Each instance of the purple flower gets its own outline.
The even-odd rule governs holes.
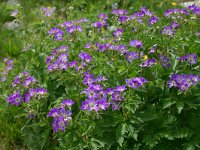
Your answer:
[[[141,64],[140,63],[140,67],[150,67],[156,64],[156,63],[155,59],[151,58],[148,59],[144,62]]]
[[[129,18],[130,17],[124,15],[119,17],[119,22],[122,23],[127,22]]]
[[[57,123],[56,122],[57,126],[55,129],[57,130],[57,128],[61,130],[62,131],[64,131],[67,125],[67,122],[65,121],[63,116],[59,116],[59,117],[55,119]]]
[[[53,108],[49,111],[48,116],[52,117],[55,118],[57,118],[59,115],[59,109],[57,108]]]
[[[83,110],[91,111],[95,110],[93,111],[98,111],[99,109],[97,102],[92,98],[90,99],[86,99],[86,100],[82,102],[82,104],[80,108]]]
[[[79,23],[88,22],[89,20],[85,18],[83,18],[81,19],[76,21],[76,23]]]
[[[98,18],[103,20],[107,20],[108,18],[109,17],[105,14],[101,13],[102,14],[99,14]]]
[[[191,64],[196,64],[197,62],[197,56],[194,52],[193,54],[188,54],[179,58],[179,61],[183,62],[186,61],[190,63]]]
[[[78,61],[74,60],[70,62],[69,63],[69,67],[76,67],[77,62]]]
[[[99,98],[96,102],[100,110],[106,110],[110,105],[109,101],[108,103],[107,100],[104,98],[100,99]]]
[[[173,22],[169,25],[174,29],[176,29],[180,28],[180,24],[176,23],[177,22]]]
[[[97,22],[99,21],[92,23],[93,28],[94,27],[101,28],[105,26],[106,24],[106,22],[105,21]]]
[[[67,70],[68,68],[68,47],[66,46],[60,46],[60,48],[57,48],[53,49],[52,54],[53,55],[49,55],[46,60],[46,62],[48,66],[48,71],[61,70]]]
[[[89,87],[80,93],[83,94],[85,93],[86,94],[88,98],[98,98],[99,97],[98,92],[93,86],[94,85],[89,85]]]
[[[85,52],[81,52],[79,55],[80,58],[84,61],[88,63],[92,61],[92,57],[87,53]]]
[[[35,77],[29,76],[26,78],[25,79],[23,83],[23,85],[26,87],[30,87],[28,86],[37,82],[38,81],[34,78]]]
[[[107,88],[106,91],[108,95],[111,95],[116,91],[112,88]]]
[[[49,17],[50,16],[55,12],[55,7],[51,8],[42,6],[41,9],[44,15]]]
[[[168,35],[169,36],[173,36],[175,34],[175,30],[173,30],[172,26],[164,26],[164,28],[161,32],[161,34]]]
[[[189,89],[191,85],[187,82],[185,81],[184,81],[179,84],[178,85],[179,90],[183,91]]]
[[[117,91],[121,93],[125,91],[126,90],[126,86],[124,85],[120,86],[119,84],[117,87],[116,85],[116,91]]]
[[[179,18],[181,14],[188,15],[189,14],[187,10],[185,9],[179,9],[175,8],[177,9],[169,9],[165,11],[164,16],[167,17],[173,17],[174,19],[175,15],[177,15]]]
[[[123,99],[122,95],[121,97],[121,92],[117,91],[116,91],[111,95],[112,101],[122,101]]]
[[[80,26],[69,26],[71,27],[67,27],[66,30],[67,32],[71,34],[72,33],[76,31],[82,32],[82,27]]]
[[[47,34],[51,35],[63,30],[59,29],[60,28],[53,28],[47,32],[49,33]]]
[[[18,75],[14,80],[12,84],[12,87],[14,87],[21,83],[21,79]]]
[[[31,94],[30,96],[29,92],[25,94],[24,97],[24,102],[29,102],[31,99]]]
[[[47,90],[43,88],[35,88],[36,92],[36,95],[39,96],[39,95],[42,96],[46,94],[47,94]]]
[[[159,19],[157,18],[159,17],[153,16],[147,21],[149,22],[149,26],[153,25],[158,22]]]
[[[87,43],[84,48],[91,48],[91,43]]]
[[[174,87],[172,86],[177,87],[177,85],[176,81],[172,80],[168,80],[167,83],[169,88]]]
[[[13,13],[12,11],[10,16],[16,17],[19,12],[18,10],[14,10]]]
[[[142,7],[140,10],[140,12],[146,16],[152,16],[153,14],[153,12],[150,12],[149,9],[145,8],[147,7]]]
[[[169,88],[176,87],[180,90],[183,91],[187,90],[193,85],[197,84],[200,80],[200,79],[198,75],[194,75],[190,74],[190,75],[183,74],[181,75],[177,74],[173,74],[170,79],[170,80],[167,81],[168,86]]]
[[[109,49],[112,49],[113,48],[113,44],[111,43],[101,44],[97,42],[96,45],[96,46],[100,52],[103,52]]]
[[[49,111],[48,116],[53,118],[52,127],[54,132],[58,132],[59,130],[63,131],[65,130],[67,125],[72,119],[72,115],[71,106],[75,103],[71,100],[63,100],[63,102],[61,103],[59,108],[53,108]],[[65,107],[66,106],[68,107]]]
[[[197,55],[193,53],[194,54],[187,54],[186,57],[187,61],[191,64],[196,64],[197,62]]]
[[[127,52],[126,55],[126,59],[129,60],[127,61],[131,63],[132,61],[138,59],[139,57],[139,53],[137,52]]]
[[[53,35],[55,40],[58,41],[58,40],[62,40],[63,39],[64,33],[61,29],[57,28],[52,28],[52,29],[48,31],[49,36],[50,35]]]
[[[170,67],[170,65],[171,67],[170,58],[168,58],[165,56],[160,55],[160,60],[162,64],[162,66],[166,68],[166,69]]]
[[[6,64],[6,68],[1,72],[2,77],[1,75],[0,81],[5,82],[7,78],[6,76],[13,67],[13,60],[12,60],[8,58],[4,58],[3,62]]]
[[[127,84],[127,86],[128,86],[135,89],[142,86],[143,85],[145,85],[143,84],[148,82],[145,78],[141,77],[135,77],[137,78],[127,79],[125,80]]]
[[[119,28],[117,28],[113,33],[114,36],[117,37],[121,37],[124,31],[123,29]]]
[[[60,30],[54,34],[54,39],[57,41],[61,41],[63,39],[64,33],[62,30]]]
[[[122,54],[126,54],[128,51],[126,45],[123,45],[121,44],[117,46],[113,46],[113,49],[120,52]]]
[[[99,83],[99,82],[106,81],[108,79],[104,76],[101,75],[99,76],[94,80]]]
[[[153,53],[155,53],[155,50],[157,46],[156,43],[152,48],[151,46],[150,52],[149,50],[148,54]]]
[[[134,41],[130,41],[130,46],[132,46],[138,48],[142,48],[143,44],[142,41],[136,40],[132,40]]]
[[[30,90],[25,94],[24,99],[25,102],[28,102],[33,98],[41,99],[43,97],[47,94],[47,90],[43,88],[30,88],[32,89],[28,89]]]
[[[70,107],[74,104],[74,103],[75,102],[70,99],[66,100],[63,100],[61,104],[61,106],[65,106]]]
[[[120,104],[122,103],[118,102],[111,102],[112,108],[113,111],[118,110],[120,110]]]
[[[70,27],[74,25],[72,21],[67,21],[69,22],[64,22],[63,24],[59,24],[60,27]]]
[[[6,101],[12,105],[14,105],[19,106],[23,101],[23,97],[21,95],[20,91],[16,91],[8,97]]]
[[[93,78],[93,74],[89,74],[91,75],[84,76],[84,78],[83,83],[86,84],[90,85],[91,84],[96,82],[97,81]]]

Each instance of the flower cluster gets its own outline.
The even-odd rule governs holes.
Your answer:
[[[37,81],[33,76],[30,76],[28,72],[24,71],[17,76],[15,78],[12,84],[12,86],[13,88],[18,86],[19,87],[28,88],[38,82]]]
[[[164,28],[161,32],[161,34],[169,36],[173,36],[175,33],[176,32],[172,26],[164,26]]]
[[[172,19],[179,18],[183,18],[179,15],[188,15],[189,14],[187,10],[185,9],[181,9],[175,8],[177,9],[169,9],[165,11],[164,16],[167,17],[171,17]]]
[[[127,79],[125,80],[128,87],[130,87],[136,89],[140,87],[146,83],[149,82],[143,77],[135,77],[137,78]]]
[[[32,99],[39,99],[43,97],[47,92],[47,90],[43,88],[33,88],[29,89],[29,91],[25,94],[24,98],[24,102],[28,102]]]
[[[70,34],[76,31],[82,32],[82,27],[80,26],[76,26],[74,25],[66,28],[67,33],[71,33]]]
[[[87,22],[89,21],[85,18],[81,18],[83,19],[72,21],[67,21],[63,23],[58,25],[59,26],[63,28],[65,28],[67,33],[71,34],[76,31],[82,32],[83,31],[81,26],[78,24],[82,23]]]
[[[167,81],[167,83],[169,88],[176,87],[180,90],[183,91],[188,90],[191,86],[196,84],[200,81],[200,77],[197,75],[189,74],[191,75],[181,74],[183,75],[177,74],[173,74],[170,79],[170,80]]]
[[[7,102],[13,105],[19,106],[20,104],[28,102],[32,99],[40,99],[46,95],[48,91],[43,88],[37,88],[38,85],[35,84],[38,82],[33,76],[30,76],[28,72],[24,71],[21,73],[16,77],[15,78],[12,84],[13,88],[14,88],[14,92],[7,98]],[[18,90],[15,90],[16,89]]]
[[[96,49],[97,47],[98,51],[103,52],[109,50],[113,50],[118,51],[122,54],[124,54],[128,52],[126,45],[121,44],[119,45],[114,45],[111,43],[107,43],[103,44],[96,42]]]
[[[193,4],[193,5],[188,6],[188,8],[191,12],[192,10],[192,13],[196,15],[200,15],[200,7]]]
[[[84,68],[87,64],[88,63],[92,61],[92,57],[87,53],[85,52],[81,52],[79,55],[79,56],[81,59],[82,60],[80,64],[79,63],[78,65],[76,60],[74,60],[70,62],[68,59],[69,54],[67,46],[61,46],[58,48],[53,49],[52,54],[48,56],[46,60],[46,64],[48,65],[47,70],[50,72],[60,70],[67,70],[69,68],[75,68],[77,71]]]
[[[190,54],[188,54],[183,56],[179,58],[179,61],[183,62],[186,61],[191,64],[196,64],[197,62],[197,55],[194,53]]]
[[[81,94],[86,94],[87,97],[85,101],[83,101],[81,107],[79,107],[83,110],[90,111],[94,111],[98,112],[99,111],[108,109],[110,105],[112,108],[112,110],[119,110],[120,108],[121,101],[123,100],[123,96],[122,95],[126,88],[124,85],[120,86],[119,85],[114,88],[109,88],[105,89],[99,84],[100,82],[108,80],[103,76],[99,76],[96,78],[94,78],[93,74],[88,74],[90,73],[86,72],[84,78],[84,79],[83,83],[88,86],[87,87],[84,91],[81,92]]]
[[[95,27],[99,29],[103,28],[101,27],[106,27],[108,25],[106,21],[107,20],[100,20],[102,21],[97,21],[91,24],[91,26]]]
[[[149,18],[148,19],[149,26],[151,26],[157,22],[159,21],[157,20],[159,20],[157,16],[155,16],[153,12],[152,12],[148,9],[146,7],[142,7],[139,12],[136,12],[129,16],[127,16],[128,12],[128,11],[123,9],[121,10],[114,10],[110,13],[118,17],[118,21],[121,23],[125,23],[131,21],[135,21],[140,24],[143,24],[144,23],[143,19],[145,18]]]
[[[53,49],[52,54],[47,57],[46,62],[48,66],[48,70],[49,72],[57,70],[67,70],[68,68],[68,54],[69,56],[68,51],[68,47],[66,46],[61,46],[58,48]]]
[[[61,41],[63,39],[64,33],[61,29],[57,28],[51,28],[53,29],[49,30],[48,34],[51,35],[53,35],[54,40],[59,41]]]
[[[85,74],[84,78],[83,83],[88,86],[85,90],[80,93],[82,94],[86,94],[87,98],[86,100],[82,102],[82,104],[80,108],[83,110],[92,111],[106,110],[109,106],[110,105],[107,101],[106,92],[100,84],[97,83],[108,80],[103,76],[100,76],[96,78],[94,78],[93,74],[88,73],[90,72],[85,72]]]
[[[176,29],[180,28],[180,26],[177,22],[173,22],[168,26],[164,26],[164,28],[161,32],[161,34],[168,35],[168,36],[172,36],[176,33]]]
[[[59,130],[64,131],[69,122],[72,120],[72,113],[71,108],[74,103],[71,99],[67,99],[69,100],[63,100],[59,107],[57,108],[55,107],[50,110],[48,114],[48,116],[53,118],[52,127],[54,132],[58,132]]]
[[[78,24],[82,23],[87,22],[89,21],[85,18],[81,18],[83,19],[72,21],[67,21],[63,23],[59,24],[58,25],[60,28],[59,28],[55,27],[49,30],[48,34],[51,35],[53,35],[54,39],[54,40],[59,41],[61,41],[62,40],[64,36],[64,33],[63,28],[64,30],[65,29],[67,33],[72,34],[72,33],[77,31],[82,32],[83,30],[81,26]],[[62,31],[61,29],[59,29],[62,28]]]
[[[13,67],[13,60],[12,60],[8,58],[4,58],[3,62],[6,64],[6,67],[4,71],[2,72],[1,73],[2,76],[1,77],[0,81],[5,82],[6,80],[6,76]]]

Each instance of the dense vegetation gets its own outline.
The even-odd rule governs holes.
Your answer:
[[[199,119],[200,111],[200,67],[199,63],[200,49],[200,7],[194,5],[184,8],[171,1],[163,1],[157,0],[150,2],[143,0],[138,1],[126,0],[122,1],[116,0],[103,1],[93,0],[89,2],[85,0],[64,1],[58,0],[46,2],[21,1],[16,5],[0,2],[0,23],[1,27],[0,42],[0,80],[0,149],[31,149],[35,150],[42,149],[86,149],[103,149],[165,150],[169,149],[174,150],[184,149],[193,150],[200,148],[200,123]]]

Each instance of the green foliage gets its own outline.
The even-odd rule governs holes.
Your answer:
[[[164,10],[181,6],[171,6],[171,1],[166,0],[164,1],[156,0],[151,2],[144,0],[139,1],[127,0],[122,1],[116,0],[106,0],[100,1],[96,0],[86,1],[87,0],[45,1],[40,0],[35,3],[32,1],[20,1],[20,5],[16,6],[12,6],[8,5],[4,2],[0,3],[0,24],[2,27],[0,37],[0,60],[5,57],[13,58],[14,62],[14,68],[8,72],[6,81],[0,83],[0,149],[25,149],[38,150],[42,149],[93,150],[166,150],[170,149],[175,150],[183,149],[190,150],[200,149],[200,129],[199,112],[200,88],[199,84],[193,86],[185,91],[181,91],[176,88],[168,88],[167,82],[172,74],[195,74],[199,75],[200,42],[199,37],[194,34],[199,31],[199,16],[194,17],[190,14],[182,20],[178,20],[181,26],[173,37],[168,37],[159,33],[164,28],[162,27],[170,24],[172,20],[163,17]],[[85,94],[80,94],[86,87],[83,83],[84,76],[83,72],[89,70],[95,76],[104,75],[108,80],[102,83],[103,87],[108,88],[126,84],[124,79],[128,79],[141,76],[150,81],[138,89],[128,88],[123,94],[123,99],[120,110],[114,111],[110,108],[104,111],[84,111],[80,109],[81,104],[86,98]],[[36,78],[41,86],[48,90],[47,96],[39,100],[34,99],[17,107],[9,105],[6,101],[7,97],[13,92],[12,83],[15,77],[24,70]],[[129,51],[141,51],[149,58],[154,58],[159,61],[158,55],[165,55],[170,58],[171,67],[167,69],[163,68],[160,62],[149,68],[141,68],[139,65],[145,60],[145,56],[129,64],[125,56],[116,51],[106,51],[102,53],[97,50],[95,46],[95,42],[104,43],[110,43],[114,41],[113,32],[118,27],[122,27],[125,31],[120,41],[114,44],[126,44]],[[79,53],[86,50],[92,57],[92,62],[82,70],[78,71],[71,68],[65,71],[61,70],[53,72],[47,72],[46,58],[51,54],[53,48],[57,48],[62,45],[67,45],[69,48],[69,61],[76,60],[80,63]],[[110,13],[113,7],[120,9],[127,9],[132,13],[139,10],[144,5],[159,17],[159,22],[154,26],[147,26],[147,20],[145,20],[146,25],[134,23],[130,24],[120,24],[114,23],[115,19]],[[72,99],[75,103],[72,107],[72,117],[64,132],[53,133],[52,129],[52,119],[48,115],[51,108],[59,106],[63,99]],[[82,24],[83,32],[70,34],[65,33],[63,41],[56,41],[48,35],[48,31],[52,28],[65,21],[76,20],[84,17],[90,20],[88,23]],[[97,20],[97,16],[101,13],[106,13],[111,19],[107,21],[112,28],[106,29],[104,27],[100,32],[90,25]],[[198,63],[193,65],[186,62],[181,63],[177,58],[189,53],[196,53],[198,57]],[[42,15],[40,6],[45,6],[56,7],[55,13],[49,17]],[[142,40],[144,47],[139,50],[129,46],[129,41],[135,39]],[[4,24],[9,21],[13,21],[19,23],[19,27],[13,30],[7,29]],[[155,44],[157,44],[156,53],[148,54],[150,48]],[[14,9],[19,9],[19,14],[15,17],[11,17],[10,14]],[[5,69],[5,63],[0,61],[0,69],[2,73]],[[90,49],[83,48],[89,42],[93,43]],[[137,26],[138,29],[134,32],[130,31]],[[21,92],[26,92],[27,89],[20,88]]]

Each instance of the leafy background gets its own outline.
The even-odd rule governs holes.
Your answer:
[[[171,21],[163,17],[165,9],[181,7],[172,5],[173,1],[167,0],[160,1],[160,0],[149,1],[143,0],[126,0],[122,1],[116,0],[92,0],[88,2],[87,0],[67,0],[45,1],[40,0],[36,1],[20,1],[20,6],[7,5],[6,1],[0,2],[0,33],[0,58],[9,57],[15,61],[15,66],[9,74],[6,82],[0,84],[0,148],[3,149],[103,149],[156,149],[163,150],[168,149],[177,150],[181,149],[194,150],[200,148],[200,131],[199,112],[200,88],[199,84],[186,92],[180,92],[175,89],[169,90],[165,90],[165,81],[169,79],[170,74],[175,72],[188,74],[192,73],[199,74],[199,64],[192,67],[186,64],[182,66],[176,62],[176,58],[190,52],[195,53],[199,56],[200,44],[200,39],[194,34],[200,31],[198,26],[199,18],[186,18],[187,22],[181,22],[181,27],[173,38],[162,37],[156,28],[160,28],[165,25],[169,25]],[[157,65],[152,68],[148,68],[141,71],[138,66],[141,62],[136,62],[132,64],[128,64],[123,56],[120,56],[117,52],[95,53],[91,50],[86,50],[93,56],[93,68],[92,73],[97,76],[101,74],[107,77],[109,86],[114,87],[119,84],[125,84],[124,79],[142,75],[150,81],[143,89],[136,90],[128,89],[125,93],[125,100],[120,111],[114,111],[108,110],[99,114],[80,111],[79,107],[80,103],[85,98],[79,93],[85,88],[82,84],[83,74],[73,74],[69,71],[52,74],[48,73],[46,67],[46,57],[50,54],[52,49],[61,45],[68,45],[73,51],[70,53],[71,57],[76,58],[87,42],[91,42],[91,38],[84,32],[74,36],[73,42],[69,42],[69,37],[60,42],[53,41],[47,34],[50,29],[58,24],[68,20],[77,20],[83,17],[87,18],[93,23],[97,18],[98,14],[102,13],[110,14],[113,7],[123,8],[133,12],[137,11],[143,6],[145,6],[156,14],[160,20],[153,28],[149,30],[148,34],[144,34],[145,27],[141,27],[141,31],[134,34],[127,33],[123,36],[126,45],[132,39],[139,39],[143,41],[144,45],[143,51],[147,52],[153,44],[158,44],[161,53],[166,50],[171,51],[172,67],[167,71]],[[17,107],[9,105],[5,101],[7,97],[12,91],[11,86],[13,78],[25,69],[38,80],[40,84],[47,88],[49,95],[40,105],[41,107],[40,111],[36,110],[38,117],[34,119],[27,118],[27,113],[23,107]],[[51,120],[47,115],[49,111],[53,106],[57,105],[66,97],[73,99],[76,103],[73,107],[73,120],[64,133],[53,134],[51,127]],[[40,6],[56,7],[56,13],[51,17],[45,17],[40,14]],[[19,27],[13,30],[6,29],[5,22],[14,21],[19,23]],[[19,9],[20,13],[18,18],[11,17],[10,14],[14,9]],[[95,33],[93,42],[99,41],[104,34]],[[0,66],[0,70],[4,70],[5,64],[1,61]],[[85,25],[86,30],[92,29]],[[105,34],[112,35],[110,31]],[[112,58],[114,63],[109,63]],[[22,50],[27,48],[27,52]]]

